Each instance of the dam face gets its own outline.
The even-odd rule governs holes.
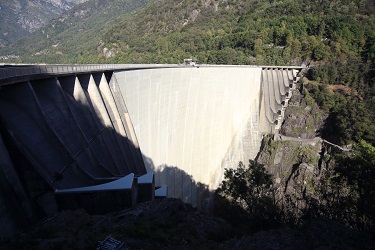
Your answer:
[[[202,193],[201,187],[214,190],[222,179],[223,167],[235,167],[239,160],[244,160],[244,156],[254,158],[259,150],[261,137],[259,108],[261,79],[261,68],[186,68],[182,69],[155,69],[120,72],[115,75],[128,108],[129,113],[144,159],[147,170],[155,172],[156,185],[168,184],[168,196],[178,198],[195,206],[200,206],[198,198]],[[230,152],[231,147],[238,147],[235,137],[241,137],[246,131],[248,122],[251,128],[250,142],[246,150],[240,147],[240,152]]]
[[[0,224],[4,225],[0,231],[0,237],[5,237],[45,216],[57,212],[56,190],[67,190],[77,188],[81,190],[91,189],[85,187],[108,182],[131,175],[137,178],[151,171],[155,173],[155,186],[167,185],[168,197],[178,198],[201,209],[209,207],[211,199],[210,192],[217,188],[223,177],[224,168],[236,168],[239,161],[247,162],[255,157],[260,147],[262,135],[277,132],[281,124],[283,113],[298,78],[299,68],[228,66],[202,66],[196,67],[172,65],[104,65],[64,66],[43,66],[0,68]]]
[[[209,203],[208,192],[216,189],[222,180],[224,168],[236,168],[240,160],[247,163],[249,159],[254,159],[259,150],[262,137],[265,133],[271,133],[276,131],[291,88],[297,72],[286,69],[269,69],[258,67],[213,67],[157,69],[126,71],[114,73],[127,106],[131,121],[134,128],[147,170],[155,172],[156,185],[168,184],[168,197],[180,198],[185,202],[204,209]]]

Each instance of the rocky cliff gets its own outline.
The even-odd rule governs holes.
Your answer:
[[[306,207],[306,200],[312,197],[318,199],[316,190],[324,180],[325,173],[330,166],[332,156],[326,152],[331,150],[330,145],[320,137],[319,132],[324,124],[327,114],[319,108],[312,97],[301,88],[301,91],[296,91],[290,102],[292,104],[286,109],[283,123],[279,134],[266,136],[262,143],[262,147],[258,155],[258,161],[266,166],[266,169],[274,176],[274,182],[275,194],[279,205],[292,211],[291,217],[298,219]]]

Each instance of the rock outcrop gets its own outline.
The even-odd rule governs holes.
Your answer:
[[[291,102],[296,105],[289,105],[285,112],[284,117],[284,121],[281,128],[280,133],[286,136],[307,139],[311,139],[319,135],[319,131],[321,127],[322,127],[327,116],[318,106],[312,98],[313,97],[307,96],[304,97],[300,94],[296,94],[298,95],[293,96]]]
[[[266,166],[266,168],[274,177],[274,186],[277,199],[281,206],[289,208],[293,213],[292,217],[297,218],[302,215],[301,211],[307,207],[305,202],[308,197],[315,197],[316,194],[315,189],[321,179],[328,164],[325,159],[329,158],[326,152],[326,145],[323,140],[319,137],[319,130],[323,125],[327,115],[320,109],[312,98],[307,94],[304,96],[296,94],[291,100],[294,105],[288,106],[285,112],[284,120],[279,134],[274,136],[270,135],[264,138],[263,144],[260,152],[258,156],[258,161]]]

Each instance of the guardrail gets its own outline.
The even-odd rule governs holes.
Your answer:
[[[172,64],[103,64],[81,65],[18,65],[4,65],[0,66],[0,85],[7,84],[7,80],[9,80],[9,83],[14,83],[16,79],[22,79],[35,76],[42,75],[59,75],[81,73],[98,72],[111,71],[133,69],[140,69],[163,68],[179,67],[182,65]]]

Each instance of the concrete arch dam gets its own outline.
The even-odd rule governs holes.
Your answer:
[[[287,105],[301,68],[290,67],[202,66],[197,67],[173,65],[81,65],[35,66],[0,66],[0,220],[2,225],[6,225],[0,232],[2,238],[43,216],[57,211],[54,190],[83,187],[118,179],[129,174],[139,176],[154,171],[156,186],[167,184],[168,196],[178,198],[197,207],[204,207],[207,197],[205,191],[216,189],[222,179],[223,169],[237,166],[238,162],[254,158],[259,149],[263,133],[277,132],[281,123],[284,109]]]
[[[204,207],[209,197],[207,190],[215,190],[222,180],[224,168],[232,168],[237,166],[239,161],[246,162],[250,159],[254,159],[260,148],[262,137],[265,133],[275,133],[280,127],[284,110],[287,105],[298,77],[299,68],[266,67],[203,66],[199,67],[137,70],[114,73],[118,82],[123,96],[142,152],[145,165],[148,171],[155,171],[156,185],[168,184],[168,197],[180,198],[185,202],[198,207]]]

